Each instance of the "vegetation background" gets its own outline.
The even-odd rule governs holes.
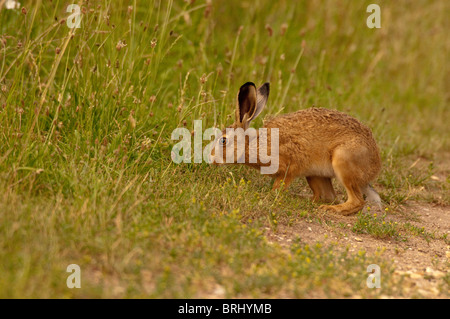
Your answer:
[[[449,214],[449,103],[450,1],[375,1],[381,8],[381,29],[368,29],[366,7],[374,1],[209,1],[125,1],[22,1],[19,9],[5,9],[6,0],[0,0],[0,298],[167,298],[254,297],[263,298],[404,296],[403,286],[396,281],[393,259],[383,255],[383,246],[429,235],[427,241],[449,245],[446,235],[412,225],[415,215],[404,213],[410,202],[439,206],[445,214]],[[228,125],[232,121],[238,87],[247,81],[272,83],[268,107],[253,126],[261,125],[264,117],[314,106],[338,109],[358,118],[372,129],[381,150],[384,168],[375,186],[381,194],[387,214],[372,215],[370,211],[345,219],[334,219],[320,213],[312,202],[305,181],[299,180],[286,192],[271,192],[271,180],[248,168],[237,166],[211,167],[206,164],[174,164],[171,159],[171,132],[178,127],[193,129],[193,120],[203,119],[203,128]],[[303,232],[296,232],[283,244],[269,238],[304,223],[338,232],[346,230],[374,239],[381,249],[369,253],[362,249],[354,251],[339,241],[327,241],[327,234],[305,243]],[[367,265],[378,264],[382,270],[382,289],[367,289]],[[66,267],[72,263],[81,266],[82,289],[68,289]],[[81,6],[81,24],[79,29],[68,28],[66,7],[73,2]],[[448,292],[449,274],[438,285],[438,293]],[[395,222],[389,216],[403,217]]]

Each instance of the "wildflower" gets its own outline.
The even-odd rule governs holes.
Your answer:
[[[305,48],[306,46],[306,41],[304,40],[302,40],[301,45],[302,48]]]
[[[116,48],[119,52],[124,46],[125,48],[126,44],[120,40],[119,41],[116,46]]]
[[[265,29],[266,27],[267,32],[268,30],[269,37],[271,37],[273,33],[273,30],[269,24],[266,24]]]
[[[136,121],[132,115],[130,114],[128,119],[132,128],[134,129],[136,126]]]
[[[201,76],[200,80],[201,84],[202,84],[206,83],[207,79],[207,75],[205,73]]]
[[[216,69],[217,74],[219,75],[223,72],[223,68],[221,63],[220,62]]]
[[[280,34],[282,37],[285,33],[288,27],[288,24],[287,23],[283,23],[281,26]]]

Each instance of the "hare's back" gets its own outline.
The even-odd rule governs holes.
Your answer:
[[[279,128],[281,134],[296,135],[307,132],[312,135],[335,137],[352,135],[372,139],[372,135],[370,129],[353,117],[340,111],[314,107],[287,114],[271,119],[264,124],[264,127],[271,128]]]

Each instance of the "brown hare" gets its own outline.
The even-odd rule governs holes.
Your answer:
[[[268,131],[278,128],[278,170],[271,175],[274,179],[273,190],[283,186],[287,188],[294,178],[304,176],[313,192],[313,201],[335,202],[336,195],[332,185],[331,178],[335,178],[345,187],[348,197],[346,203],[331,205],[323,205],[319,208],[345,215],[356,213],[365,206],[364,194],[367,200],[380,204],[381,200],[379,196],[369,183],[375,179],[381,170],[381,161],[378,148],[370,129],[354,118],[339,111],[315,107],[272,118],[262,126]],[[236,115],[234,124],[222,132],[222,136],[216,139],[211,155],[210,162],[214,164],[225,163],[225,148],[237,149],[234,135],[230,133],[238,129],[247,130],[251,121],[255,119],[262,111],[266,104],[269,93],[269,82],[257,89],[254,83],[249,82],[242,85],[238,93]],[[267,165],[267,161],[262,162],[259,157],[253,162],[249,161],[249,150],[253,147],[260,148],[259,141],[253,145],[250,137],[245,140],[245,152],[238,162],[236,154],[232,163],[243,163],[255,168]],[[271,134],[266,133],[267,144],[271,145]],[[259,140],[261,135],[260,131],[256,131],[255,140]]]

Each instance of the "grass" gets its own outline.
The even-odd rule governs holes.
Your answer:
[[[382,29],[366,28],[368,1],[340,4],[330,0],[293,3],[289,1],[234,1],[225,3],[204,1],[81,1],[81,29],[69,29],[65,22],[69,15],[64,1],[20,1],[27,10],[0,10],[0,297],[66,298],[81,297],[208,297],[217,294],[226,297],[305,297],[312,296],[345,297],[354,294],[371,297],[390,292],[387,283],[379,292],[365,288],[366,266],[375,262],[390,270],[389,264],[381,257],[317,246],[310,247],[298,240],[287,249],[267,241],[263,229],[290,225],[303,218],[322,223],[314,204],[297,194],[307,183],[296,181],[289,192],[271,192],[271,181],[248,168],[236,166],[214,168],[204,164],[174,164],[171,160],[171,132],[179,126],[193,130],[193,120],[203,119],[203,128],[230,125],[234,111],[235,95],[241,83],[271,81],[271,93],[267,108],[254,125],[260,125],[264,116],[317,106],[339,109],[355,116],[372,128],[381,150],[384,166],[376,186],[385,202],[395,208],[412,199],[448,205],[449,173],[436,164],[450,152],[448,133],[448,78],[447,1],[382,2]],[[77,263],[82,269],[82,289],[67,289],[67,265]],[[356,228],[384,236],[396,231],[380,227],[378,219],[372,228],[361,225],[366,217],[360,216]],[[435,165],[412,165],[418,158]],[[389,283],[389,270],[383,282]],[[439,180],[430,178],[439,173]]]
[[[397,222],[385,221],[386,215],[378,216],[375,214],[371,215],[371,214],[358,213],[358,217],[357,221],[353,226],[352,231],[356,233],[365,233],[370,234],[376,238],[384,239],[387,238],[394,238],[401,239],[401,235],[397,226]]]

